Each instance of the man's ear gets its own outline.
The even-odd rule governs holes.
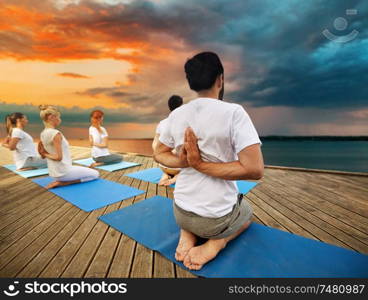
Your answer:
[[[221,74],[217,77],[216,84],[217,82],[217,87],[221,89],[223,85],[224,77],[224,76],[225,75]]]

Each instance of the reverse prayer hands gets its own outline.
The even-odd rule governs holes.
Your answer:
[[[186,158],[190,167],[197,169],[199,169],[200,166],[203,161],[200,155],[200,153],[197,142],[198,142],[198,139],[194,133],[193,129],[189,127],[185,130],[184,146],[186,153]]]
[[[40,141],[38,144],[38,151],[41,157],[44,158],[45,158],[47,154],[49,154],[44,147],[43,143]]]

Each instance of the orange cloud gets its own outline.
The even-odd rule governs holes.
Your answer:
[[[145,64],[146,60],[163,57],[173,52],[164,43],[164,39],[159,43],[154,42],[149,37],[152,32],[146,25],[137,23],[137,21],[126,21],[118,15],[124,11],[124,5],[107,6],[100,4],[84,1],[77,5],[70,5],[61,10],[53,6],[51,1],[41,1],[34,7],[32,1],[15,1],[13,5],[1,5],[2,1],[0,0],[0,37],[5,45],[0,48],[0,58],[12,58],[19,61],[26,60],[36,60],[48,62],[59,62],[86,59],[104,59],[109,58],[127,61],[133,65],[132,71],[137,72],[140,66]],[[129,53],[122,53],[121,49],[129,49]]]
[[[75,73],[63,72],[65,73],[60,73],[56,74],[57,76],[64,77],[77,78],[86,79],[90,79],[91,77]]]

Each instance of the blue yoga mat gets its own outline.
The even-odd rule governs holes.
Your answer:
[[[216,258],[208,263],[200,271],[190,271],[197,275],[205,277],[222,277],[231,278],[254,277],[282,278],[289,277],[305,277],[309,278],[322,277],[368,277],[368,256],[349,250],[299,236],[255,223],[253,223],[246,231],[237,238],[229,243],[225,249],[220,252]],[[125,208],[100,217],[102,221],[147,247],[160,253],[170,260],[185,268],[182,264],[176,261],[174,256],[179,237],[179,229],[175,221],[172,206],[172,200],[158,195]]]
[[[236,181],[239,192],[239,193],[244,194],[246,194],[257,185],[257,182],[244,181],[242,180],[240,181]]]
[[[118,170],[125,169],[136,166],[140,165],[139,163],[123,161],[122,162],[113,164],[98,166],[96,168],[110,172]],[[83,159],[74,161],[74,163],[81,164],[81,165],[90,166],[95,161],[91,158],[86,158],[88,159]]]
[[[132,173],[126,174],[124,175],[126,176],[140,180],[141,180],[158,184],[162,176],[163,172],[160,168],[149,168],[151,169],[146,169],[144,170]],[[169,186],[171,187],[175,187],[175,184],[173,184]]]
[[[131,177],[133,178],[158,184],[160,180],[163,173],[163,171],[159,168],[149,168],[151,169],[147,169],[140,171],[136,172],[127,174],[125,176]],[[258,184],[256,182],[242,181],[237,181],[237,185],[240,193],[245,194],[246,194],[253,188]],[[175,183],[169,186],[171,187],[175,187]]]
[[[92,181],[59,187],[48,190],[76,206],[85,211],[89,212],[103,207],[144,193],[145,192],[122,184],[121,184],[103,179],[100,178]],[[55,179],[48,177],[36,179],[32,181],[43,187],[44,187]]]
[[[48,173],[48,168],[37,169],[24,171],[18,171],[16,170],[16,166],[14,165],[8,164],[10,165],[4,165],[3,167],[25,178],[29,178],[38,176],[47,175]]]

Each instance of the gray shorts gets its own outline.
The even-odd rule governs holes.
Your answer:
[[[232,211],[224,216],[217,218],[202,217],[192,212],[185,211],[174,203],[174,213],[177,223],[181,228],[190,232],[200,237],[208,239],[219,239],[231,236],[237,232],[246,222],[251,220],[253,212],[253,209],[247,201],[243,199],[243,195],[239,193],[237,202],[234,206]]]
[[[118,154],[109,154],[109,155],[97,157],[93,157],[93,159],[95,162],[107,164],[112,164],[121,162],[123,160],[123,156]]]

